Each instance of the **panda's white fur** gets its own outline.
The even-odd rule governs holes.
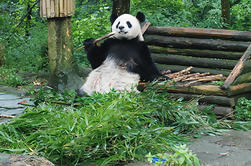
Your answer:
[[[114,61],[108,58],[107,58],[100,67],[97,68],[92,71],[87,78],[86,82],[85,83],[81,88],[80,90],[85,92],[90,95],[92,95],[94,91],[95,92],[106,93],[110,91],[112,89],[118,90],[137,91],[136,85],[137,85],[140,79],[139,75],[137,74],[126,71],[122,66],[118,66]]]
[[[79,94],[82,95],[85,93],[91,95],[95,92],[105,93],[110,91],[111,89],[120,90],[134,91],[138,92],[136,86],[140,80],[147,81],[152,81],[162,75],[157,68],[152,60],[150,53],[144,41],[141,30],[140,23],[144,21],[145,17],[143,13],[138,12],[136,17],[128,14],[124,14],[116,18],[111,17],[112,27],[112,32],[115,33],[113,37],[104,41],[100,46],[93,44],[94,39],[86,39],[84,43],[85,45],[85,49],[87,53],[87,57],[92,66],[93,70],[89,75],[86,80],[84,84],[80,89]]]
[[[92,71],[87,78],[85,83],[79,90],[91,95],[95,92],[106,93],[113,89],[118,90],[137,91],[136,86],[140,80],[139,74],[128,72],[123,66],[119,66],[114,59],[110,58],[108,54],[108,56],[102,65]],[[139,21],[137,18],[129,14],[123,14],[117,18],[114,22],[112,26],[112,32],[116,33],[114,34],[113,38],[119,39],[123,39],[125,38],[129,40],[133,39],[138,37],[138,40],[143,41],[143,38]],[[131,26],[129,29],[128,25],[128,21],[130,22]],[[118,27],[124,26],[122,30]]]

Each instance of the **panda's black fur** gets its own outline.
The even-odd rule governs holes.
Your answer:
[[[132,73],[132,77],[139,75],[139,79],[136,77],[132,79],[132,83],[135,84],[135,78],[137,83],[139,80],[144,81],[152,81],[156,79],[162,75],[153,62],[151,57],[150,52],[146,44],[142,39],[141,29],[140,29],[140,34],[134,38],[129,39],[125,37],[117,38],[110,38],[106,40],[99,46],[93,43],[95,39],[88,39],[84,41],[85,49],[89,61],[93,70],[89,76],[90,78],[93,71],[93,75],[100,75],[89,79],[88,85],[84,85],[80,90],[87,91],[86,93],[90,94],[94,91],[102,92],[107,92],[108,89],[102,90],[102,86],[98,88],[93,87],[88,89],[92,84],[99,84],[100,76],[102,77],[102,71],[105,65],[111,62],[115,64],[115,67],[119,67],[118,69],[122,71],[123,74],[125,70],[128,74]],[[127,28],[127,32],[133,26],[131,21],[127,20],[123,26],[118,21],[113,27],[122,31]],[[144,22],[145,18],[144,14],[139,12],[136,17],[140,22]],[[124,89],[129,90],[129,84],[125,84],[121,83],[117,89],[122,90],[124,85]],[[111,20],[112,24],[116,20],[116,16],[112,15]],[[112,82],[119,82],[123,75],[120,76],[120,77]],[[109,74],[108,77],[112,75],[114,71],[110,71],[112,72],[108,74],[106,70],[106,75]],[[112,88],[116,89],[116,86],[111,85],[111,90]],[[125,28],[124,26],[129,26]],[[88,83],[88,77],[87,80]]]
[[[136,73],[140,75],[140,80],[143,81],[152,81],[160,76],[161,76],[161,74],[153,62],[149,50],[147,46],[144,41],[139,41],[136,38],[131,40],[123,39],[114,39],[110,38],[105,41],[104,42],[101,46],[98,46],[92,45],[93,41],[92,39],[90,40],[85,41],[85,46],[89,45],[88,46],[87,53],[87,57],[92,67],[92,69],[95,69],[101,65],[108,56],[109,54],[109,58],[113,59],[119,65],[126,68],[127,71],[130,72]]]

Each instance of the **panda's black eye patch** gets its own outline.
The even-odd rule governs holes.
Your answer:
[[[118,29],[120,22],[118,22],[118,24],[116,26],[117,30]]]
[[[129,29],[130,27],[131,29],[132,25],[128,20],[126,23],[128,26]]]

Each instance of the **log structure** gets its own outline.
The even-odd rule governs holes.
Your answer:
[[[165,74],[171,76],[171,80],[179,82],[189,81],[181,86],[177,82],[175,85],[161,90],[168,91],[173,97],[178,98],[182,97],[188,101],[196,97],[199,101],[199,109],[203,109],[210,104],[216,105],[212,108],[219,116],[233,115],[234,108],[238,98],[243,96],[251,99],[251,32],[245,31],[226,30],[220,29],[188,28],[162,27],[150,26],[144,35],[145,40],[152,54],[152,58],[161,70],[171,70],[171,73]],[[182,77],[177,75],[172,78],[172,74],[189,68],[190,73]],[[216,80],[224,76],[226,79],[222,86],[213,83],[208,80]],[[188,67],[192,65],[192,69]]]

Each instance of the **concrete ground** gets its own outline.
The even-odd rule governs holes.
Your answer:
[[[230,130],[232,131],[225,132],[220,136],[204,136],[198,139],[195,139],[188,145],[190,150],[197,155],[201,162],[201,166],[251,166],[251,131],[240,131]],[[7,121],[9,118],[1,118],[1,115],[7,115],[16,116],[20,115],[25,108],[17,103],[26,100],[29,104],[30,100],[29,98],[21,97],[19,92],[17,93],[11,88],[0,86],[0,124]],[[126,165],[129,166],[146,166],[150,164],[143,162],[134,162]],[[0,161],[0,166],[1,166],[1,160]],[[1,159],[1,153],[0,158]]]

